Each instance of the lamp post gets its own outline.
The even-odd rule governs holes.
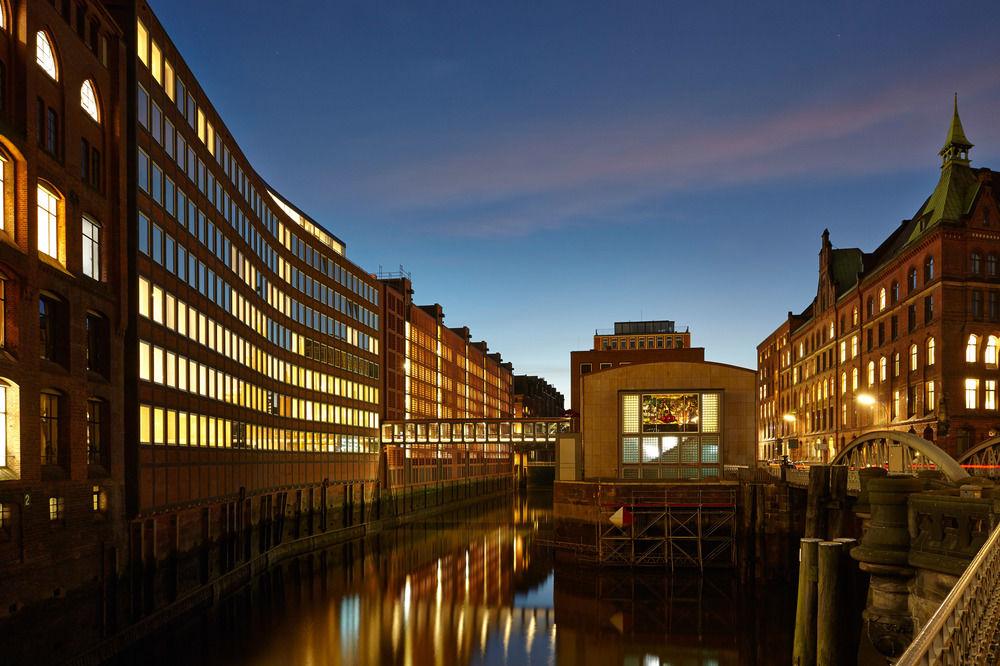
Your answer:
[[[783,413],[782,417],[783,421],[788,424],[788,428],[791,432],[788,434],[793,435],[797,435],[797,429],[795,425],[797,422],[797,417],[795,411]],[[790,436],[784,440],[788,443],[783,446],[783,451],[781,452],[783,459],[787,460],[791,446],[791,442],[796,440],[798,438]]]
[[[876,424],[874,423],[875,419],[875,408],[880,407],[884,412],[884,423],[888,424],[890,420],[889,405],[880,403],[874,395],[867,393],[859,393],[855,399],[857,404],[872,408],[872,423],[870,429],[874,429]]]

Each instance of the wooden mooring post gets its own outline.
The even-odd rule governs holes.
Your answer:
[[[807,537],[800,540],[800,563],[793,651],[793,666],[814,666],[816,662],[817,602],[817,565],[819,538]]]
[[[838,629],[841,623],[842,608],[845,595],[842,587],[844,583],[842,575],[843,565],[843,543],[836,541],[824,541],[818,544],[818,569],[817,594],[818,598],[817,621],[817,666],[836,666],[841,664],[841,648],[843,644]]]

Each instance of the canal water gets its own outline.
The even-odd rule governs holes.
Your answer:
[[[133,646],[113,664],[208,666],[248,666],[370,664],[410,666],[578,664],[636,666],[706,666],[790,664],[795,592],[790,586],[747,587],[726,572],[702,576],[695,571],[638,572],[556,563],[547,539],[551,532],[551,493],[533,492],[441,516],[370,539],[286,563],[230,598]]]

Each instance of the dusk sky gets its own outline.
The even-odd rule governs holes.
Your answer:
[[[834,246],[872,249],[927,198],[938,177],[939,157],[956,91],[975,166],[1000,167],[1000,46],[996,1],[765,3],[580,2],[367,2],[151,0],[156,12],[238,143],[265,181],[346,242],[348,257],[371,272],[403,268],[412,273],[417,303],[442,303],[449,326],[464,325],[523,373],[543,375],[569,398],[569,351],[589,348],[593,332],[618,320],[671,319],[691,327],[694,346],[705,346],[707,359],[756,368],[755,345],[780,324],[789,309],[802,310],[815,294],[820,233],[828,226]]]

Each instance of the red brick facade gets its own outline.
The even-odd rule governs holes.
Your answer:
[[[489,418],[508,418],[513,416],[513,377],[511,364],[503,362],[499,353],[489,353],[486,341],[473,342],[468,328],[445,326],[443,309],[439,304],[419,306],[412,302],[413,289],[409,277],[382,279],[384,311],[383,382],[383,420],[480,417]]]
[[[25,605],[104,580],[123,544],[120,519],[125,508],[123,486],[125,467],[122,443],[123,393],[123,360],[120,353],[126,321],[121,287],[126,281],[123,235],[125,171],[122,126],[124,87],[120,32],[99,2],[52,3],[39,0],[0,3],[3,19],[0,43],[0,149],[3,161],[3,222],[0,237],[3,342],[0,357],[5,458],[0,463],[0,563],[5,582],[0,588],[0,617]],[[86,81],[97,103],[97,120],[81,107],[81,91]],[[84,264],[83,218],[100,226],[96,232],[88,225],[88,255],[97,262]]]
[[[1000,414],[997,410],[998,369],[995,336],[1000,336],[1000,198],[1000,174],[984,168],[972,168],[966,158],[969,147],[956,114],[937,189],[912,219],[906,220],[871,254],[855,249],[834,249],[824,231],[819,258],[819,285],[816,298],[801,314],[793,314],[758,347],[758,456],[769,458],[787,454],[794,459],[828,460],[856,436],[873,429],[901,430],[923,436],[955,456],[1000,432]]]

